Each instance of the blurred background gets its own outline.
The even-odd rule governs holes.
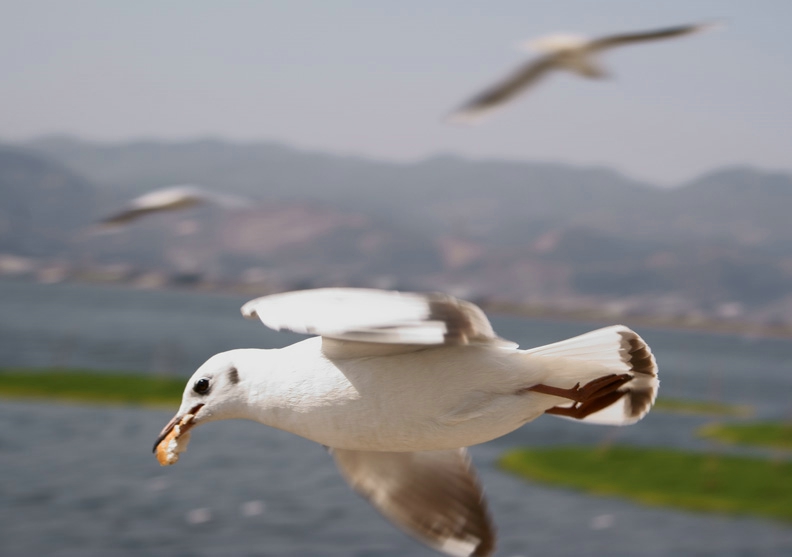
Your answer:
[[[500,555],[783,555],[792,553],[792,502],[781,506],[785,519],[661,508],[527,482],[497,468],[502,451],[517,446],[600,446],[614,443],[789,461],[792,378],[792,110],[791,4],[779,1],[628,2],[406,1],[391,4],[351,2],[4,2],[0,28],[0,392],[0,553],[11,555],[432,555],[385,523],[348,490],[319,446],[254,424],[226,423],[202,427],[179,466],[162,471],[147,451],[179,400],[146,409],[131,395],[122,408],[90,394],[93,374],[182,383],[209,355],[237,347],[279,347],[298,339],[243,320],[237,310],[249,296],[330,285],[448,292],[483,305],[500,335],[531,347],[620,321],[637,329],[655,350],[668,403],[630,429],[597,428],[546,418],[474,451],[502,538]],[[613,50],[602,58],[612,77],[592,81],[559,71],[478,127],[446,124],[448,113],[534,55],[515,48],[523,40],[564,31],[589,37],[716,20],[727,23],[721,30]],[[96,224],[138,195],[176,183],[245,199],[241,207],[212,204],[147,217],[112,228]],[[780,426],[776,444],[726,445],[700,436],[703,425],[741,423]],[[46,388],[53,372],[64,378],[64,388]]]

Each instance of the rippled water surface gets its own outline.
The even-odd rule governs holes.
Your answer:
[[[434,554],[398,532],[345,486],[323,448],[291,435],[250,422],[224,422],[205,425],[194,432],[190,448],[175,467],[160,468],[151,454],[152,441],[173,412],[166,410],[69,406],[46,403],[0,401],[0,555],[116,555],[417,556]],[[545,417],[508,436],[472,449],[500,532],[499,556],[611,555],[618,556],[723,555],[792,555],[792,528],[785,523],[646,508],[613,498],[588,496],[525,482],[498,471],[492,464],[502,451],[513,446],[612,442],[712,450],[692,432],[707,419],[654,413],[635,426],[624,428],[596,427]],[[51,365],[187,375],[214,353],[234,347],[279,347],[299,337],[272,332],[238,315],[245,298],[177,292],[149,292],[71,285],[43,286],[0,281],[0,360],[2,367]],[[762,416],[782,417],[792,410],[792,347],[788,341],[641,329],[660,361],[663,394],[751,403]],[[589,324],[538,321],[496,316],[491,319],[498,333],[528,347],[562,339],[596,327]]]

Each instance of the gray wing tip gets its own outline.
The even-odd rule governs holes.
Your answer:
[[[492,519],[488,506],[484,489],[480,481],[469,452],[464,448],[459,450],[467,473],[467,479],[472,487],[479,495],[477,508],[479,535],[478,542],[469,557],[488,557],[494,553],[497,545],[497,530]]]
[[[496,539],[496,530],[488,514],[486,517],[488,523],[487,526],[488,529],[483,537],[479,542],[471,556],[472,557],[488,557],[494,554],[497,546]]]
[[[433,293],[426,296],[429,314],[428,319],[444,322],[446,328],[445,337],[445,344],[468,344],[472,342],[481,341],[491,343],[497,338],[486,316],[481,309],[473,303],[442,293]]]
[[[493,554],[496,543],[496,532],[489,513],[483,491],[466,449],[396,453],[329,449],[341,473],[353,489],[368,500],[379,512],[405,533],[449,557],[488,557]]]
[[[700,22],[701,23],[684,24],[668,28],[667,31],[675,31],[681,34],[685,34],[698,33],[718,28],[725,27],[725,22],[721,20],[712,20],[714,21]]]
[[[100,219],[96,223],[98,226],[113,227],[125,225],[135,220],[147,211],[145,211],[134,207],[126,207],[119,210],[114,213]]]

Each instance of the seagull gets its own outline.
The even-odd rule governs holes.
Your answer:
[[[245,206],[245,199],[236,196],[214,193],[194,185],[185,184],[165,187],[151,191],[130,201],[117,212],[101,220],[100,224],[106,226],[114,226],[125,225],[147,215],[159,212],[176,211],[208,203],[213,203],[232,208],[237,208]]]
[[[521,45],[543,54],[539,57],[524,64],[506,78],[480,93],[458,109],[449,117],[449,121],[457,123],[475,123],[506,103],[551,72],[557,70],[566,70],[588,78],[599,79],[606,77],[607,73],[598,62],[596,58],[599,53],[614,47],[649,41],[678,37],[703,31],[719,25],[710,23],[704,24],[684,25],[656,30],[612,35],[596,39],[587,39],[578,35],[564,34],[556,34],[540,38]]]
[[[247,419],[296,434],[326,447],[347,483],[399,528],[443,554],[456,557],[487,557],[494,552],[496,536],[483,491],[465,447],[496,439],[545,414],[591,423],[626,425],[640,420],[652,407],[658,390],[657,365],[650,349],[637,333],[620,324],[527,351],[496,335],[484,312],[472,303],[439,293],[425,294],[352,288],[324,288],[276,294],[255,299],[241,307],[244,317],[260,320],[267,327],[315,336],[281,349],[237,349],[217,354],[205,362],[188,381],[179,410],[158,436],[153,449],[162,466],[174,464],[186,448],[191,428],[204,423],[228,419]]]

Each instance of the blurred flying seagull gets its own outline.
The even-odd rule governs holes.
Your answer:
[[[174,185],[151,191],[132,200],[114,214],[101,220],[100,225],[110,226],[125,225],[147,215],[160,212],[176,211],[204,204],[211,203],[231,208],[239,208],[244,207],[246,202],[244,198],[231,195],[214,193],[194,185]]]
[[[638,421],[650,410],[658,390],[657,365],[649,347],[635,332],[619,324],[528,351],[497,336],[483,311],[472,303],[441,294],[422,294],[351,288],[330,288],[278,294],[255,299],[242,306],[243,316],[260,320],[271,329],[318,335],[281,349],[239,349],[216,354],[200,367],[187,383],[179,410],[158,436],[153,449],[162,465],[174,464],[186,447],[191,427],[223,419],[247,419],[296,434],[326,446],[348,484],[398,527],[443,554],[460,557],[493,555],[496,533],[466,447],[504,436],[545,413],[591,423],[626,425]]]
[[[449,121],[457,123],[475,123],[506,103],[551,72],[557,70],[566,70],[588,78],[596,79],[606,77],[607,73],[596,58],[599,53],[613,47],[682,36],[700,32],[721,24],[705,24],[685,25],[650,31],[612,35],[596,39],[587,39],[581,36],[566,34],[549,35],[520,45],[544,54],[538,58],[527,62],[503,80],[480,93],[451,114]]]

